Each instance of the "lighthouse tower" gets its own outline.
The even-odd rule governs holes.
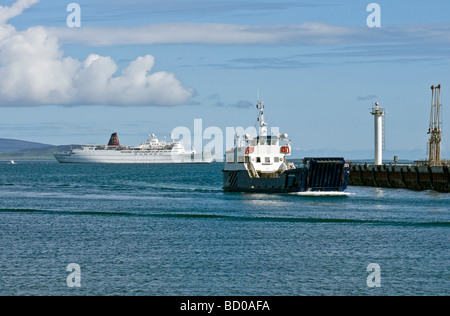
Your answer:
[[[375,146],[374,153],[374,165],[383,165],[383,155],[384,133],[384,117],[386,113],[384,108],[379,107],[378,101],[373,108],[371,113],[374,117]]]

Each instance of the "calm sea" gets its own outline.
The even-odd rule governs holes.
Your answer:
[[[125,295],[276,296],[331,295],[450,295],[450,194],[356,187],[348,187],[349,196],[313,196],[224,193],[222,189],[222,164],[197,165],[75,165],[49,162],[19,162],[16,166],[0,162],[0,295]]]

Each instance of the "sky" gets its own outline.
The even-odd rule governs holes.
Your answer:
[[[0,138],[10,138],[56,145],[71,144],[106,144],[112,132],[118,132],[121,144],[139,145],[151,134],[167,138],[175,127],[185,126],[194,132],[194,119],[202,119],[202,128],[218,127],[225,132],[226,127],[250,127],[255,125],[257,112],[256,105],[258,93],[264,99],[266,120],[270,126],[277,127],[292,140],[293,156],[338,155],[353,159],[373,157],[373,118],[369,111],[376,101],[386,109],[386,158],[425,159],[431,100],[431,85],[442,84],[443,156],[450,158],[449,112],[447,106],[450,87],[450,2],[442,0],[419,1],[309,0],[194,0],[79,0],[75,2],[59,0],[0,0]],[[79,5],[79,27],[69,27],[68,16],[75,12],[66,10],[71,2]],[[371,3],[379,4],[379,27],[368,27],[368,16],[376,12],[366,10]]]

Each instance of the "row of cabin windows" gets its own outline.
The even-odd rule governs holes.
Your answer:
[[[265,157],[264,159],[264,163],[271,163],[271,158],[269,157]],[[280,158],[278,157],[274,157],[274,161],[272,162],[276,163],[280,162]],[[256,163],[260,163],[262,162],[261,157],[256,157]],[[245,159],[247,163],[250,162],[250,157],[248,156],[246,156]]]
[[[259,144],[260,145],[269,145],[269,146],[273,145],[277,145],[279,144],[278,140],[262,139],[264,140],[258,140],[260,141],[255,140],[251,140],[250,143],[251,146],[255,146]]]

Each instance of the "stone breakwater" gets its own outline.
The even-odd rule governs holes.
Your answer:
[[[450,166],[434,166],[396,165],[370,165],[352,164],[350,167],[350,174],[349,185],[358,186],[365,186],[391,188],[401,188],[419,191],[426,190],[432,190],[445,193],[450,193]]]

